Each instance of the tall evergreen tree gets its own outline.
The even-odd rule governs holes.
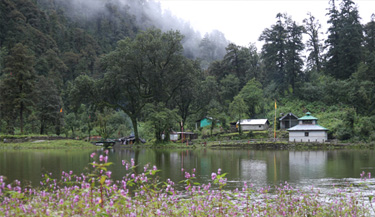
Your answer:
[[[58,90],[52,79],[48,79],[42,76],[38,80],[36,84],[37,89],[36,90],[36,97],[37,95],[36,105],[37,115],[40,122],[40,134],[46,134],[48,126],[60,126],[62,115],[62,102],[61,98],[58,93]]]
[[[266,28],[262,33],[259,39],[260,40],[265,42],[262,48],[262,57],[264,61],[266,77],[265,75],[266,81],[267,85],[272,81],[276,82],[281,87],[279,88],[284,89],[285,81],[285,51],[287,34],[285,25],[284,21],[287,16],[280,13],[276,15],[277,21],[275,25],[272,25],[270,29]]]
[[[14,109],[18,111],[21,134],[23,134],[23,129],[24,123],[23,123],[25,111],[28,111],[33,104],[32,96],[35,79],[35,73],[33,68],[34,62],[34,57],[29,51],[27,47],[19,43],[15,45],[15,47],[11,49],[9,54],[6,58],[6,63],[4,71],[7,75],[4,80],[4,84],[3,88],[7,91],[2,92],[2,96],[3,104],[10,106],[14,103],[15,105]],[[11,113],[12,108],[5,108]],[[14,102],[7,102],[3,100],[11,100]]]
[[[272,81],[275,82],[280,93],[283,93],[289,89],[289,84],[294,91],[297,78],[301,72],[303,64],[300,53],[304,48],[302,40],[303,27],[298,25],[294,22],[285,14],[279,14],[276,15],[277,21],[275,25],[271,26],[271,29],[265,29],[259,39],[266,41],[262,48],[262,56],[264,59],[266,74],[266,79],[268,76],[268,84]]]
[[[304,48],[304,45],[302,41],[302,34],[304,29],[303,26],[297,25],[296,22],[289,20],[288,27],[287,26],[288,37],[286,47],[286,70],[288,82],[290,85],[292,89],[292,90],[294,94],[296,81],[301,76],[303,64],[304,64],[300,54]]]
[[[367,51],[371,53],[375,51],[375,14],[372,14],[371,17],[371,21],[367,23],[364,27],[364,31],[365,35],[364,39],[365,41],[365,47]]]
[[[307,67],[311,70],[321,71],[322,65],[322,54],[323,50],[322,41],[319,37],[320,32],[319,32],[321,29],[321,25],[317,19],[310,13],[307,13],[309,17],[303,20],[304,24],[305,32],[308,36],[309,37],[306,43],[308,53],[307,60]]]
[[[327,60],[326,69],[327,73],[339,79],[347,79],[355,72],[361,59],[362,51],[361,45],[363,38],[362,26],[359,21],[360,19],[357,8],[352,0],[343,0],[340,6],[340,11],[337,10],[334,0],[331,0],[331,7],[328,14],[331,18],[327,21],[332,25],[328,30],[329,35],[326,42],[329,48],[326,56]]]

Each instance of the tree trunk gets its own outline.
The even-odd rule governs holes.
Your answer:
[[[166,142],[170,142],[170,133],[168,129],[166,132],[165,130],[165,136],[164,141]]]
[[[73,138],[75,138],[75,134],[74,127],[71,127],[72,133]]]
[[[136,117],[132,116],[130,117],[132,122],[134,133],[135,139],[135,143],[138,144],[140,143],[139,135],[138,134],[138,130]]]
[[[24,105],[22,101],[20,104],[20,123],[21,135],[23,135],[23,115]]]
[[[240,122],[241,121],[241,117],[239,117],[239,122],[238,127],[239,131],[239,135],[242,135],[242,130]]]
[[[40,134],[43,135],[44,133],[45,126],[43,121],[41,121]]]
[[[91,132],[90,123],[88,123],[88,132],[89,136],[88,141],[92,140],[91,139]]]
[[[162,132],[159,131],[159,130],[155,130],[155,137],[157,142],[162,142],[162,137],[161,136]],[[158,127],[154,126],[155,128],[155,129]]]

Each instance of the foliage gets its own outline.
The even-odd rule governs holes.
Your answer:
[[[274,25],[264,29],[259,38],[265,44],[259,52],[252,42],[247,47],[228,42],[221,31],[214,30],[202,37],[183,21],[174,17],[171,13],[164,13],[156,1],[96,1],[93,5],[84,0],[70,1],[28,0],[2,0],[0,4],[0,105],[0,132],[12,134],[31,133],[61,134],[84,137],[99,133],[105,137],[121,137],[133,134],[149,139],[158,138],[162,129],[152,129],[156,122],[145,108],[146,104],[151,104],[159,109],[151,112],[163,120],[161,113],[172,114],[175,123],[169,124],[170,130],[178,130],[182,127],[187,131],[195,130],[195,121],[203,117],[214,116],[222,124],[220,129],[213,125],[212,131],[220,132],[228,130],[230,117],[240,97],[247,107],[246,116],[252,118],[267,118],[272,121],[274,117],[272,103],[275,99],[281,102],[277,113],[292,112],[302,116],[307,110],[319,117],[321,125],[329,129],[330,138],[370,141],[375,137],[364,128],[372,129],[371,121],[375,114],[375,33],[374,14],[368,23],[361,24],[358,8],[352,0],[330,1],[327,15],[329,28],[326,36],[322,35],[319,20],[309,13],[301,25],[286,14],[277,13]],[[204,130],[198,134],[212,134]],[[307,36],[306,45],[301,42]],[[327,38],[324,45],[321,38]]]
[[[36,115],[40,123],[40,134],[44,135],[47,131],[49,125],[55,126],[56,134],[60,134],[60,129],[62,125],[62,116],[63,118],[62,109],[62,100],[58,92],[57,88],[52,79],[47,79],[41,75],[38,79],[36,85],[40,88],[35,91],[37,99],[36,102]]]
[[[304,19],[303,22],[305,24],[304,29],[309,38],[306,45],[307,45],[307,51],[311,53],[308,54],[307,61],[307,65],[309,68],[309,70],[320,72],[322,68],[322,63],[323,59],[322,57],[322,53],[324,49],[323,46],[322,41],[319,37],[321,29],[321,25],[317,19],[310,13],[307,13],[309,17]]]
[[[230,103],[229,109],[232,116],[233,119],[234,117],[234,120],[238,120],[238,122],[241,122],[241,120],[246,111],[247,110],[246,105],[244,101],[240,96],[236,96],[231,104]],[[240,136],[242,134],[241,125],[242,124],[238,124]]]
[[[10,122],[14,121],[16,117],[16,113],[19,115],[21,134],[23,134],[23,127],[24,115],[30,108],[34,103],[32,99],[32,92],[34,89],[35,77],[35,73],[33,68],[34,62],[34,57],[28,48],[21,43],[15,45],[11,50],[9,54],[6,58],[6,63],[4,71],[6,75],[1,87],[2,89],[0,92],[1,93],[2,103],[3,112],[5,112],[2,116],[6,119],[8,127],[10,133],[13,133],[12,125]]]
[[[261,88],[261,84],[257,81],[253,79],[247,82],[247,83],[241,90],[237,96],[241,98],[244,102],[246,106],[246,108],[245,112],[248,117],[255,117],[255,116],[263,111],[263,102],[264,104],[263,92]]]
[[[360,20],[357,7],[352,0],[343,0],[340,5],[340,10],[336,9],[335,1],[331,1],[331,6],[328,13],[329,17],[328,23],[332,25],[328,29],[329,36],[326,42],[329,46],[329,49],[326,55],[327,62],[326,63],[326,73],[340,79],[347,79],[356,71],[362,55],[362,48],[361,44],[363,39],[363,30],[359,20]]]
[[[262,56],[265,62],[265,67],[266,73],[265,77],[267,83],[274,81],[278,87],[278,92],[282,94],[289,93],[295,91],[295,84],[300,79],[302,70],[303,62],[300,54],[304,47],[302,40],[303,27],[298,25],[286,14],[278,13],[276,17],[277,19],[276,25],[272,25],[270,29],[266,28],[258,40],[266,41],[262,48]],[[291,87],[291,91],[289,89],[289,84]]]
[[[168,142],[169,138],[170,132],[174,125],[179,122],[179,118],[176,110],[171,110],[161,103],[156,104],[158,105],[149,104],[146,109],[147,117],[149,121],[148,123],[153,126],[153,127],[155,134],[156,142],[159,142],[163,140],[162,138],[162,134],[164,134],[164,140]]]

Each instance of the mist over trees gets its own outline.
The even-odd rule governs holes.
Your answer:
[[[266,118],[273,120],[273,102],[277,100],[280,113],[292,112],[300,116],[308,110],[321,117],[320,123],[329,129],[330,138],[375,141],[375,84],[375,16],[366,24],[361,24],[359,11],[352,0],[327,1],[328,31],[323,34],[319,19],[308,13],[303,21],[297,21],[287,14],[275,13],[275,23],[259,34],[259,40],[265,43],[259,52],[254,44],[239,46],[227,40],[224,34],[217,30],[202,35],[186,22],[176,17],[169,11],[162,11],[158,2],[139,0],[1,0],[0,8],[0,133],[19,134],[53,134],[69,136],[87,136],[99,134],[104,137],[126,136],[132,133],[138,138],[162,140],[162,133],[168,139],[170,130],[195,130],[195,121],[208,116],[214,122],[222,125],[212,124],[208,134],[229,130],[229,123],[247,118]]]

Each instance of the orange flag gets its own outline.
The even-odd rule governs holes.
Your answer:
[[[276,100],[275,98],[275,109],[277,109],[277,105]]]
[[[62,111],[62,107],[60,110],[60,113],[62,113],[63,109]]]

